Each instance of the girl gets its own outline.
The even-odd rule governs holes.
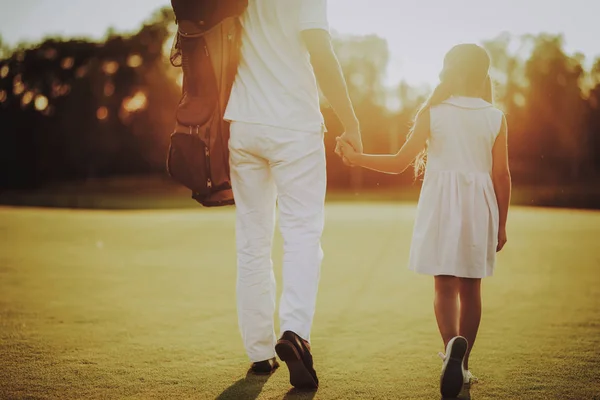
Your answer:
[[[446,351],[445,355],[440,353],[444,361],[441,378],[441,392],[444,397],[456,397],[464,385],[476,381],[469,369],[469,356],[475,340],[481,317],[480,280],[493,274],[496,252],[501,250],[507,241],[506,226],[511,188],[507,151],[507,125],[503,113],[492,105],[492,84],[489,76],[490,58],[485,49],[474,44],[461,44],[451,49],[445,57],[439,84],[417,114],[415,123],[400,151],[394,155],[373,155],[357,153],[348,143],[338,138],[341,154],[346,163],[386,173],[402,173],[414,159],[416,178],[424,167],[427,152],[427,165],[419,200],[410,253],[409,268],[414,271],[434,276],[435,286],[434,311]]]

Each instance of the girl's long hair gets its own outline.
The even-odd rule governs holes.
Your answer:
[[[439,105],[452,96],[457,90],[457,84],[460,80],[460,74],[465,72],[457,68],[445,68],[440,77],[441,79],[439,83],[425,102],[421,105],[416,114],[411,128],[407,136],[407,140],[413,134],[416,122],[422,114],[432,107]],[[484,100],[493,104],[493,84],[490,75],[486,74],[482,86],[480,77],[478,80],[475,75],[468,74],[467,81],[463,83],[469,89],[477,91],[477,86],[479,86],[480,97]],[[427,155],[427,143],[425,148],[419,153],[413,162],[414,168],[414,176],[416,180],[423,172],[425,168]]]

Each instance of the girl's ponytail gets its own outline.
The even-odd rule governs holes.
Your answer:
[[[448,79],[443,79],[436,87],[430,96],[419,109],[416,115],[411,128],[407,136],[407,140],[413,134],[416,121],[423,113],[432,107],[440,104],[452,96],[453,86]],[[424,148],[417,156],[413,162],[415,179],[417,179],[425,169],[427,148]]]
[[[485,79],[482,90],[482,96],[481,94],[482,99],[492,104],[493,104],[494,99],[492,98],[494,97],[493,84],[490,75],[488,74]]]

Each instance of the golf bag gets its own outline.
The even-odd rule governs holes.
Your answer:
[[[182,96],[177,108],[175,128],[170,138],[170,143],[167,159],[167,171],[172,178],[192,191],[192,198],[205,206],[221,206],[234,204],[230,178],[228,145],[229,135],[229,123],[223,120],[225,110],[236,74],[239,60],[241,40],[241,26],[239,17],[247,7],[248,0],[172,0],[171,4],[175,14],[178,30],[172,48],[170,60],[172,65],[182,68],[183,75]]]

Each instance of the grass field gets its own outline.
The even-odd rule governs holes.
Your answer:
[[[0,399],[438,399],[438,377],[441,365],[436,353],[442,350],[433,315],[431,278],[416,275],[405,269],[414,214],[413,205],[333,203],[327,206],[327,223],[323,241],[325,257],[313,334],[313,349],[321,386],[316,394],[289,393],[287,370],[283,368],[267,379],[244,378],[248,365],[237,328],[235,294],[234,209],[159,211],[88,211],[0,208]],[[483,282],[484,316],[470,367],[481,381],[463,396],[478,399],[600,399],[600,212],[522,208],[511,210],[508,246],[500,255],[495,276]],[[281,238],[277,236],[274,258],[279,276]]]

